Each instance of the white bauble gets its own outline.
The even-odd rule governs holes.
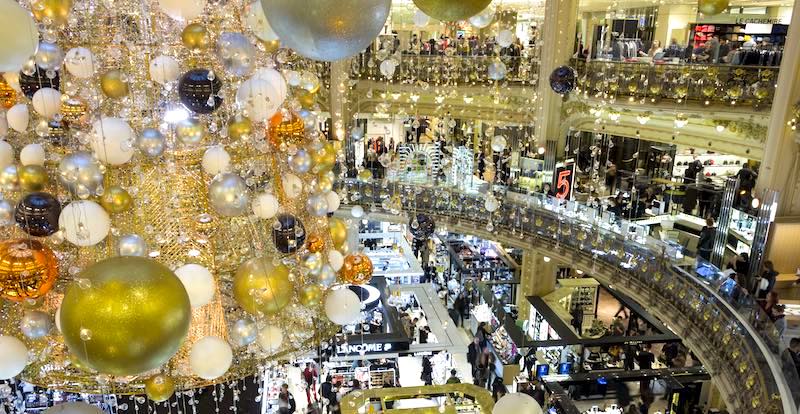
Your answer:
[[[236,101],[246,112],[248,117],[255,122],[263,122],[267,120],[276,113],[283,101],[280,97],[279,90],[268,81],[256,78],[251,78],[241,84],[236,93]]]
[[[229,344],[220,338],[212,336],[207,336],[197,341],[191,348],[189,358],[189,365],[193,373],[197,376],[203,379],[212,380],[224,375],[228,370],[232,363],[233,355],[232,350]]]
[[[356,218],[360,218],[364,216],[365,213],[363,207],[356,205],[351,208],[351,213],[352,217]]]
[[[26,133],[28,126],[30,117],[28,108],[26,104],[16,104],[7,111],[6,116],[8,123],[9,127],[16,131],[20,133]]]
[[[33,109],[44,118],[49,119],[61,112],[61,94],[58,90],[47,87],[46,88],[42,88],[35,92],[32,98]]]
[[[23,148],[20,153],[20,158],[21,164],[25,166],[30,165],[44,165],[46,156],[44,148],[42,145],[34,143],[35,144],[29,144],[24,147]]]
[[[333,291],[328,294],[325,300],[325,312],[329,319],[336,324],[341,325],[346,325],[351,324],[359,320],[361,316],[361,303],[358,295],[348,288],[344,287]]]
[[[259,218],[264,219],[272,219],[278,212],[280,207],[278,199],[272,194],[266,193],[262,193],[256,196],[252,204],[253,213]]]
[[[543,414],[542,408],[534,398],[526,394],[520,393],[509,393],[500,398],[494,406],[491,414]]]
[[[288,86],[285,78],[279,71],[273,68],[259,68],[252,77],[254,79],[259,79],[267,81],[278,92],[277,97],[282,103],[286,99],[288,92]]]
[[[75,77],[85,79],[93,76],[97,68],[97,64],[93,55],[89,49],[82,47],[77,47],[69,50],[66,55],[65,60],[65,64],[67,71]]]
[[[258,332],[257,341],[262,350],[269,352],[273,352],[279,349],[283,341],[283,333],[281,329],[274,325],[267,325]]]
[[[192,20],[202,14],[206,5],[206,0],[159,0],[158,3],[163,12],[175,20],[184,21]]]
[[[344,263],[344,256],[339,251],[331,249],[328,253],[328,261],[332,269],[337,272],[341,269]]]
[[[499,208],[499,204],[498,200],[494,197],[490,196],[486,198],[484,205],[485,209],[489,212],[493,212],[497,210]]]
[[[183,284],[189,297],[191,306],[195,308],[203,306],[211,302],[214,297],[216,289],[216,285],[213,275],[206,267],[196,264],[188,264],[178,268],[174,272]]]
[[[73,201],[62,209],[59,219],[59,226],[62,231],[65,238],[73,244],[83,247],[96,245],[102,241],[109,233],[111,225],[110,217],[104,208],[95,202],[86,200],[80,200],[78,201]]]
[[[24,343],[15,337],[10,336],[0,335],[0,380],[5,380],[13,378],[20,374],[24,370],[27,365],[28,351]]]
[[[104,117],[94,123],[91,138],[91,146],[97,159],[105,163],[113,165],[120,165],[124,164],[130,160],[134,153],[134,144],[136,137],[129,124],[120,118]]]
[[[0,5],[0,16],[2,16],[2,25],[0,25],[0,36],[3,40],[0,44],[0,71],[4,72],[21,70],[23,66],[37,51],[39,43],[39,35],[36,23],[28,10],[22,8],[18,2],[11,0],[1,0]]]
[[[202,167],[205,172],[213,176],[227,170],[230,164],[231,158],[228,152],[224,148],[223,146],[212,146],[205,151],[202,160]]]
[[[502,47],[509,47],[513,43],[514,39],[514,34],[510,30],[504,29],[499,32],[496,38],[498,45]]]
[[[12,146],[8,142],[4,141],[0,141],[0,170],[4,169],[14,163],[14,151]]]
[[[396,70],[396,65],[394,61],[390,59],[386,59],[380,64],[379,68],[381,73],[387,78],[392,78]]]
[[[177,60],[170,56],[160,55],[152,60],[149,67],[150,76],[152,80],[162,85],[177,80],[180,75],[180,66]]]
[[[283,175],[282,180],[282,184],[284,192],[287,198],[293,199],[301,195],[303,188],[303,184],[301,179],[295,174],[288,173]]]
[[[267,42],[278,40],[278,36],[273,30],[266,17],[260,1],[256,1],[247,5],[245,11],[245,24],[253,33],[260,40]]]
[[[494,152],[501,152],[505,149],[507,145],[507,141],[505,137],[501,135],[494,136],[491,142],[491,147]]]
[[[340,206],[341,202],[340,196],[334,191],[330,191],[325,195],[328,205],[328,213],[332,213],[338,210]]]

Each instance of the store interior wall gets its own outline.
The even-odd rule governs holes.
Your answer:
[[[766,256],[767,260],[772,261],[776,270],[781,274],[790,274],[795,273],[797,269],[800,269],[800,255],[796,254],[800,251],[800,217],[780,217],[776,219],[771,228]]]

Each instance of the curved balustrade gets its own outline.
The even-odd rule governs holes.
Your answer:
[[[800,379],[777,334],[775,327],[747,294],[733,285],[712,265],[683,258],[679,248],[648,237],[638,238],[623,235],[619,228],[627,228],[626,224],[612,226],[581,218],[588,213],[572,203],[569,210],[551,199],[507,192],[503,205],[495,212],[486,212],[483,196],[440,187],[346,181],[342,184],[348,204],[359,204],[375,211],[398,209],[401,202],[403,210],[429,214],[439,223],[462,228],[467,227],[473,234],[498,240],[516,242],[518,247],[542,249],[571,259],[602,281],[613,285],[636,299],[667,323],[687,342],[706,365],[726,399],[732,413],[795,413],[800,400]]]
[[[652,102],[667,100],[679,103],[687,102],[707,106],[716,104],[735,105],[751,105],[755,108],[768,110],[771,106],[774,95],[779,67],[770,66],[716,65],[690,64],[659,64],[632,62],[589,61],[574,59],[573,64],[579,75],[579,88],[584,97],[600,97],[606,99],[628,99],[633,101]]]

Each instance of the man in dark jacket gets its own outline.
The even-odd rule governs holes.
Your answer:
[[[708,261],[710,260],[716,234],[716,230],[713,219],[707,217],[706,222],[706,226],[701,230],[697,248],[697,255]]]

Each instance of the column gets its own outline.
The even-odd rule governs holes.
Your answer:
[[[756,194],[760,194],[761,190],[772,189],[781,192],[781,199],[778,209],[778,216],[792,216],[800,214],[800,179],[798,145],[799,136],[786,125],[792,117],[793,106],[800,101],[800,45],[800,3],[795,2],[779,75],[771,112],[764,157],[760,168]]]
[[[549,154],[551,158],[563,152],[565,137],[559,135],[561,116],[562,97],[551,90],[549,83],[549,76],[556,67],[569,64],[575,45],[577,10],[578,0],[548,0],[545,6],[545,21],[543,29],[538,91],[538,103],[536,125],[536,136],[538,140],[538,145],[545,147],[549,151],[551,147],[557,148],[557,154]]]
[[[520,274],[520,283],[517,292],[517,303],[520,319],[527,319],[529,312],[529,303],[527,299],[528,296],[544,296],[554,291],[556,283],[556,278],[555,274],[556,270],[554,262],[548,257],[546,262],[544,255],[534,250],[524,250],[522,260],[522,268]]]

